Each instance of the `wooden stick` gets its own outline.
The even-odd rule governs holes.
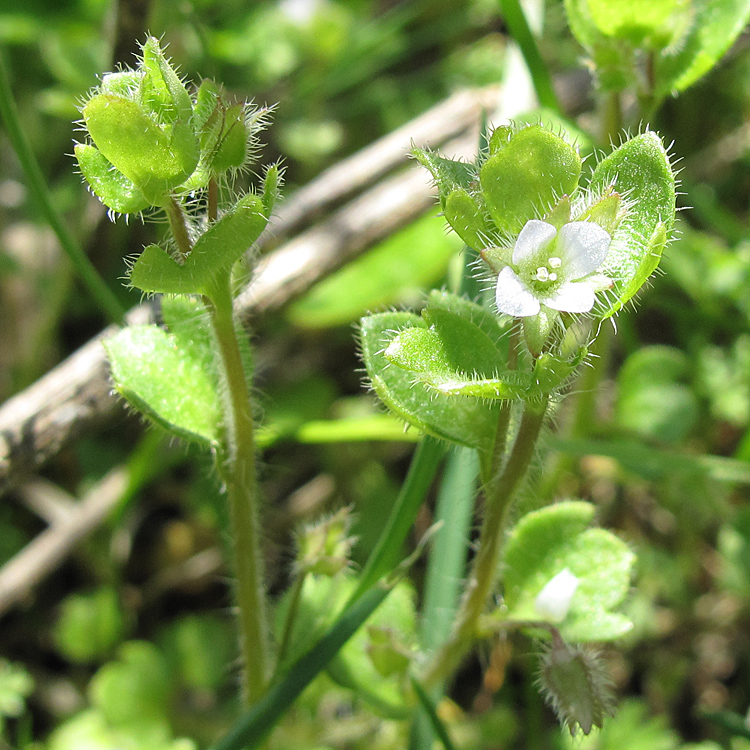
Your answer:
[[[426,211],[434,201],[426,173],[414,166],[371,189],[334,213],[331,217],[260,260],[255,277],[236,303],[243,317],[278,310],[351,259]],[[118,330],[111,326],[28,388],[10,399],[0,407],[0,495],[24,476],[32,474],[50,458],[79,436],[111,420],[122,409],[112,393],[101,340]],[[315,212],[380,174],[372,154],[378,154],[392,166],[404,159],[403,138],[387,136],[340,165],[325,173],[302,191],[297,204],[293,198],[275,223],[276,231],[285,231],[312,217]],[[433,133],[437,144],[451,128],[444,122],[452,116],[446,105],[437,105],[429,119],[422,115],[420,130],[425,141]],[[472,132],[443,146],[447,152],[457,156],[471,156],[476,149],[476,134]],[[128,324],[154,322],[153,307],[142,305],[129,312]],[[475,92],[474,106],[476,118],[488,95],[487,90]],[[349,187],[342,179],[347,164],[353,165]],[[464,113],[467,102],[459,102]],[[320,199],[313,200],[317,189]]]

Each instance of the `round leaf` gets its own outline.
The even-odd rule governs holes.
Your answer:
[[[554,577],[566,569],[579,579],[579,585],[572,599],[568,613],[559,628],[565,639],[584,642],[615,639],[625,633],[633,626],[627,618],[612,610],[622,602],[630,586],[630,574],[635,557],[626,544],[605,529],[587,529],[594,515],[594,506],[584,502],[566,501],[529,513],[518,522],[507,542],[504,554],[504,601],[508,609],[507,618],[517,620],[540,620],[535,604],[537,596]]]

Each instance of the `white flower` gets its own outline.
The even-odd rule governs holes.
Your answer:
[[[554,226],[541,220],[529,220],[518,235],[512,254],[511,264],[502,269],[497,279],[496,302],[499,312],[518,317],[526,317],[539,314],[542,305],[562,312],[581,313],[590,311],[595,304],[595,292],[602,288],[602,275],[592,275],[602,265],[609,251],[611,240],[609,233],[596,223],[583,221],[567,223],[558,232]]]
[[[580,580],[566,567],[548,582],[537,596],[535,600],[535,607],[538,615],[546,621],[553,623],[561,623],[567,615],[574,595],[578,587]]]

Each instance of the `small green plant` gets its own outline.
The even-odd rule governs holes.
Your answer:
[[[259,545],[257,477],[252,406],[249,387],[252,371],[250,350],[233,312],[232,270],[265,228],[277,198],[281,172],[275,165],[266,171],[260,192],[236,196],[231,188],[232,175],[249,167],[268,111],[243,104],[230,104],[219,86],[207,80],[192,95],[165,57],[156,39],[145,42],[139,67],[106,75],[82,108],[83,125],[89,141],[75,145],[78,164],[93,193],[114,213],[129,214],[158,211],[167,214],[171,235],[165,247],[150,244],[128,269],[128,284],[149,294],[165,293],[163,312],[168,331],[156,326],[129,327],[105,343],[115,386],[131,405],[178,436],[211,448],[231,506],[242,652],[245,671],[244,692],[251,703],[263,693],[270,675],[269,637]]]
[[[659,137],[649,130],[631,138],[598,163],[584,188],[579,185],[582,168],[576,149],[559,136],[539,126],[496,128],[474,165],[451,160],[418,148],[414,156],[432,172],[447,221],[466,243],[480,252],[483,273],[492,283],[494,300],[486,307],[449,292],[432,292],[420,316],[399,312],[378,314],[361,321],[362,348],[372,386],[386,405],[406,422],[445,440],[477,450],[485,504],[479,542],[452,634],[421,670],[426,686],[440,685],[450,678],[476,640],[494,629],[519,626],[548,629],[553,637],[539,679],[564,722],[589,732],[608,711],[607,684],[596,661],[580,644],[616,639],[631,628],[628,619],[615,611],[628,590],[633,554],[607,530],[588,529],[594,509],[586,503],[562,502],[515,520],[514,503],[536,451],[543,425],[586,357],[601,324],[631,300],[657,266],[675,219],[675,180],[669,157]],[[489,612],[489,596],[503,578],[503,606]]]
[[[249,712],[215,750],[256,747],[301,691],[321,672],[362,699],[375,713],[398,721],[426,715],[446,748],[451,743],[434,707],[466,656],[482,641],[519,629],[540,641],[538,685],[564,726],[588,734],[613,710],[612,688],[594,644],[620,639],[633,625],[620,608],[629,589],[635,556],[626,543],[594,522],[595,508],[588,502],[568,498],[524,514],[519,502],[545,430],[609,320],[630,303],[656,269],[675,226],[676,189],[673,165],[660,136],[646,126],[602,155],[590,171],[567,138],[541,125],[503,125],[490,132],[474,163],[452,160],[424,148],[412,154],[432,174],[447,223],[476,255],[476,274],[490,294],[465,295],[444,290],[431,291],[420,314],[384,311],[361,320],[360,343],[370,385],[394,415],[425,434],[387,526],[361,573],[351,565],[351,514],[348,508],[299,532],[290,588],[270,606],[261,563],[256,441],[251,393],[253,353],[233,308],[233,271],[266,227],[279,195],[280,167],[267,168],[258,191],[237,195],[232,177],[250,166],[269,110],[229,101],[221,87],[208,80],[193,91],[179,77],[154,38],[149,38],[136,69],[107,74],[81,108],[86,139],[74,149],[81,172],[93,193],[115,214],[166,215],[170,236],[161,244],[150,244],[128,267],[128,284],[148,295],[160,294],[163,324],[126,328],[105,342],[115,388],[134,408],[165,429],[212,452],[230,504],[244,696]],[[639,89],[642,111],[649,112],[671,91],[686,87],[720,57],[718,20],[736,29],[740,12],[710,15],[701,33],[694,26],[707,12],[702,4],[686,16],[685,3],[615,4],[566,2],[572,29],[592,57],[601,89],[615,98],[606,133],[621,132],[619,94],[642,79],[643,50],[658,56],[655,78]],[[479,469],[481,531],[453,620],[426,635],[413,586],[403,576],[411,561],[398,556],[446,444],[457,446],[443,488],[455,478],[469,509],[462,522],[467,530],[473,502],[473,468]],[[84,730],[117,741],[125,726],[154,710],[149,729],[163,747],[180,747],[162,721],[167,692],[159,655],[142,642],[129,642],[91,684],[95,710],[80,718]],[[113,647],[124,625],[108,589],[106,600],[69,600],[56,635],[60,646],[81,662]],[[68,637],[85,620],[101,625],[98,642],[75,652]],[[133,708],[111,696],[134,685]],[[180,631],[185,639],[198,638],[204,627],[194,623]],[[414,748],[431,747],[431,740],[420,741],[417,718]],[[433,528],[436,547],[446,529]]]

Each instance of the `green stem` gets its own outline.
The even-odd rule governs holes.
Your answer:
[[[513,448],[503,468],[485,486],[485,514],[480,534],[478,547],[452,636],[438,653],[426,674],[423,683],[429,687],[447,679],[456,669],[476,638],[478,622],[494,584],[499,563],[504,523],[516,491],[532,459],[546,412],[546,400],[541,406],[526,406]]]
[[[602,144],[606,149],[617,144],[622,132],[623,126],[623,115],[621,94],[618,90],[607,93],[602,102]]]
[[[219,463],[230,505],[235,557],[236,592],[239,610],[241,651],[244,664],[244,698],[251,705],[263,695],[268,678],[268,637],[266,605],[259,540],[258,495],[253,419],[249,391],[235,327],[230,286],[230,274],[222,274],[205,300],[210,316],[219,351],[226,391],[225,408],[225,447]]]
[[[183,260],[192,251],[192,244],[189,236],[186,216],[179,202],[174,196],[170,196],[165,208],[169,221],[171,230]]]
[[[207,194],[207,211],[209,223],[212,223],[216,221],[218,217],[218,183],[215,177],[213,177],[209,180]]]
[[[600,329],[591,347],[591,366],[583,369],[574,386],[576,392],[569,397],[570,410],[567,418],[557,435],[568,440],[585,438],[591,434],[591,426],[596,423],[596,402],[603,379],[608,369],[614,337],[614,328],[609,321],[603,321]],[[573,471],[577,459],[569,453],[561,452],[550,463],[549,467],[545,469],[538,493],[540,498],[551,498],[555,493],[563,475]]]
[[[0,114],[5,125],[9,139],[14,149],[26,177],[29,188],[42,213],[59,240],[61,246],[81,279],[104,314],[114,322],[121,323],[126,312],[113,293],[98,273],[80,245],[65,226],[54,204],[49,190],[40,168],[21,126],[3,59],[0,53]]]

